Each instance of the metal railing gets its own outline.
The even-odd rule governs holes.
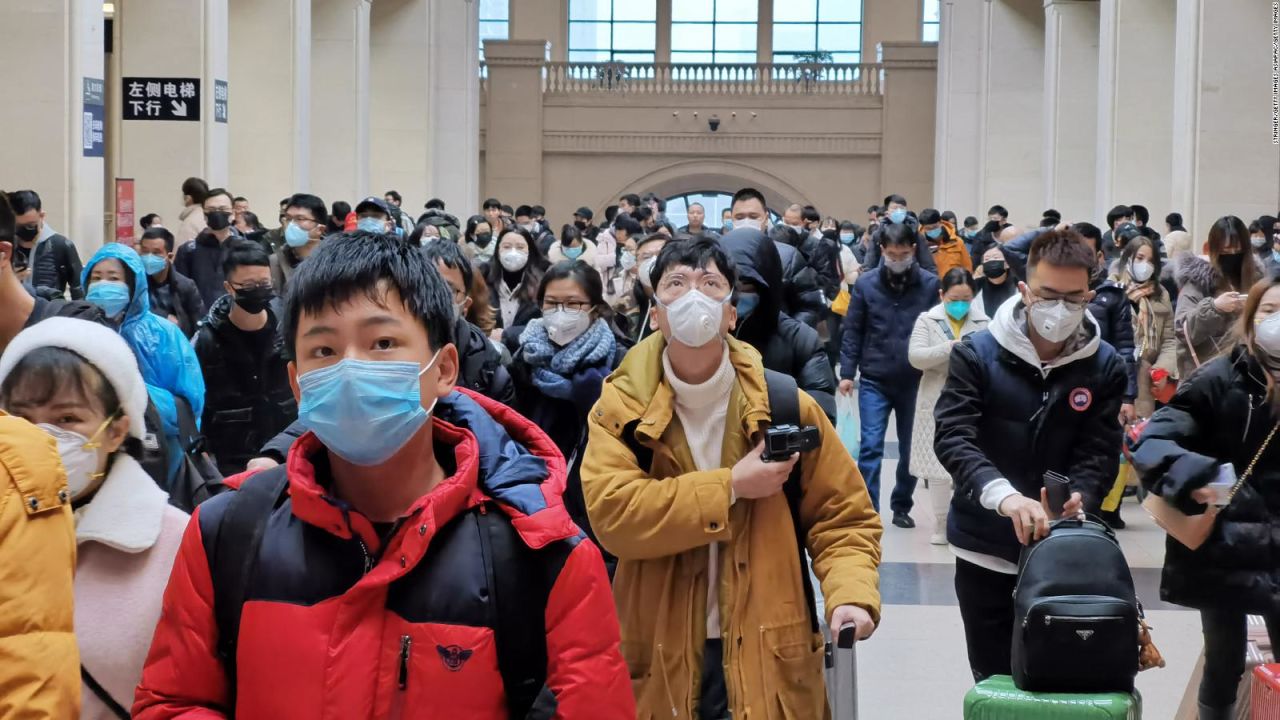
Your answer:
[[[852,64],[809,63],[805,64],[727,64],[546,62],[543,71],[544,92],[560,94],[697,95],[703,94],[773,96],[802,95],[881,95],[881,65],[872,63]]]

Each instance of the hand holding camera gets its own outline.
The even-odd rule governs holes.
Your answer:
[[[731,480],[734,494],[737,498],[756,499],[772,496],[781,490],[799,457],[798,453],[792,454],[789,458],[782,461],[768,461],[764,459],[766,444],[763,439],[731,468]]]

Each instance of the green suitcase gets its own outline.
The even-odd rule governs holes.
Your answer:
[[[1141,696],[1135,691],[1132,695],[1120,693],[1091,694],[1037,693],[1018,690],[1011,676],[993,676],[975,686],[967,693],[964,703],[964,720],[1141,720]]]

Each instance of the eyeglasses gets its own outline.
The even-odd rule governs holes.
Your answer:
[[[589,302],[583,301],[570,301],[566,302],[544,302],[542,306],[543,313],[548,313],[559,310],[571,313],[583,313],[589,311],[593,305]]]
[[[683,296],[691,289],[696,289],[714,300],[722,300],[730,295],[732,289],[725,277],[715,273],[705,273],[696,278],[685,272],[674,272],[665,276],[660,280],[657,290],[663,302],[668,304]]]
[[[1047,303],[1061,301],[1069,310],[1074,311],[1083,310],[1089,301],[1087,295],[1068,295],[1064,296],[1053,293],[1047,294],[1048,295],[1033,291],[1033,295],[1037,298],[1037,302],[1045,302]]]
[[[284,215],[282,218],[282,222],[292,222],[302,227],[313,227],[319,223],[314,218],[297,215]]]

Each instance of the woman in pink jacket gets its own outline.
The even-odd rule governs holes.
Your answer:
[[[74,510],[77,557],[75,580],[75,634],[80,650],[83,707],[81,717],[87,720],[127,717],[160,612],[162,597],[189,516],[168,505],[168,497],[137,463],[145,436],[144,419],[148,395],[131,350],[117,333],[92,322],[55,317],[22,331],[0,357],[0,407],[42,428],[55,438],[66,474]]]

